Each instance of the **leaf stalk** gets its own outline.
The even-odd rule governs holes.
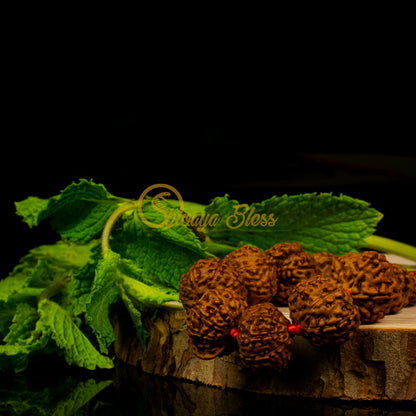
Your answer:
[[[103,258],[105,258],[109,249],[110,249],[110,245],[109,241],[112,229],[114,225],[117,221],[124,213],[133,209],[137,207],[137,201],[129,201],[124,203],[117,208],[113,212],[109,217],[106,222],[101,236],[101,247]]]
[[[416,261],[416,247],[408,244],[384,237],[375,235],[371,235],[365,239],[366,245],[369,248],[379,251],[394,254],[401,256],[410,260]]]

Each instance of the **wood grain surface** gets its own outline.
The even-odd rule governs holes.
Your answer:
[[[369,400],[416,401],[416,306],[406,308],[394,315],[390,315],[372,325],[362,325],[352,339],[340,346],[327,348],[315,348],[302,336],[295,336],[295,348],[288,369],[282,373],[269,375],[253,373],[242,368],[239,362],[237,351],[209,360],[202,360],[194,356],[191,350],[186,329],[185,311],[161,311],[157,319],[145,322],[150,334],[147,350],[142,347],[128,318],[122,314],[115,317],[114,326],[117,337],[115,352],[118,358],[127,363],[137,367],[138,371],[163,376],[168,376],[212,386],[283,396],[295,396],[313,398],[334,398],[346,400]],[[282,312],[288,315],[288,308],[282,308]]]

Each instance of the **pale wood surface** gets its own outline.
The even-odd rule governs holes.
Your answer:
[[[361,325],[360,328],[369,330],[384,329],[388,329],[392,330],[399,329],[403,329],[416,330],[416,305],[405,308],[400,311],[396,314],[388,315],[382,319],[371,325]]]
[[[396,314],[388,315],[382,319],[373,324],[361,325],[360,328],[363,329],[373,330],[380,329],[388,329],[392,330],[397,329],[401,329],[416,330],[416,305],[414,305],[403,309]],[[290,319],[289,307],[279,307],[279,309],[287,319]]]
[[[415,262],[411,260],[394,254],[388,253],[383,253],[386,257],[389,262],[392,263],[400,264],[404,266],[416,266],[416,262]]]

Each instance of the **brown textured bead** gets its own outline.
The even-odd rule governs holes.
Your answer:
[[[284,370],[288,366],[294,346],[294,340],[290,335],[288,329],[289,322],[277,308],[272,304],[267,302],[257,304],[249,307],[242,315],[238,328],[238,334],[239,356],[242,363],[245,367],[257,371],[271,371],[276,372]]]
[[[331,253],[327,252],[318,252],[311,255],[315,261],[318,274],[326,278],[332,278],[334,275],[334,266],[337,256]]]
[[[408,288],[409,292],[408,306],[410,304],[416,304],[416,272],[414,271],[408,271],[406,277],[406,284]]]
[[[300,244],[296,242],[290,243],[282,243],[276,244],[269,249],[264,253],[273,259],[277,268],[277,291],[273,300],[277,303],[283,305],[287,305],[289,296],[296,284],[313,276],[317,273],[317,265],[312,255],[302,250],[302,248]]]
[[[236,327],[242,313],[247,307],[246,300],[241,298],[236,292],[225,288],[206,291],[202,297],[194,303],[193,307],[187,310],[186,324],[193,351],[196,356],[203,359],[211,359],[221,354],[231,340],[230,330],[234,327]]]
[[[238,272],[239,278],[242,283],[248,291],[248,304],[252,305],[257,303],[270,301],[276,293],[277,289],[277,270],[270,258],[263,253],[260,249],[251,246],[245,245],[230,253],[224,258],[224,262],[228,263]]]
[[[350,338],[360,325],[360,316],[358,307],[354,304],[351,296],[345,288],[333,279],[327,279],[321,276],[315,276],[307,280],[301,281],[295,288],[289,298],[289,303],[290,315],[293,323],[302,327],[302,333],[314,346],[320,346],[341,344]]]
[[[395,272],[400,269],[392,266],[387,260],[385,256],[374,251],[365,251],[361,253],[349,253],[338,257],[335,265],[334,272],[345,288],[349,289],[353,297],[354,303],[358,305],[363,323],[373,323],[382,318],[388,313],[392,311],[396,312],[409,300],[404,293],[405,285],[404,274]]]
[[[398,264],[391,264],[392,279],[397,280],[400,290],[393,292],[390,298],[390,307],[387,312],[388,314],[392,313],[396,313],[409,304],[409,298],[412,290],[410,286],[411,282],[407,279],[407,270],[402,266]]]
[[[188,271],[182,277],[180,283],[180,299],[185,309],[189,308],[208,290],[218,288],[227,288],[233,290],[242,297],[246,299],[247,291],[240,281],[236,270],[227,263],[218,258],[211,258],[207,259],[201,259],[194,263]]]

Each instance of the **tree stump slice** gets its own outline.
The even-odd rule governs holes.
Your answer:
[[[373,400],[416,401],[416,305],[404,309],[394,315],[390,315],[372,325],[362,325],[352,339],[338,347],[324,348],[313,347],[307,340],[300,336],[295,336],[295,349],[288,369],[281,373],[267,375],[254,373],[240,367],[237,351],[209,360],[201,360],[193,355],[186,330],[185,311],[161,311],[156,319],[145,323],[150,334],[147,350],[142,347],[128,318],[122,314],[115,315],[114,326],[117,338],[114,348],[118,358],[146,373],[177,378],[220,388],[228,388],[284,396],[296,396],[312,398],[335,398],[349,400]],[[278,308],[288,317],[289,313],[288,308]]]

